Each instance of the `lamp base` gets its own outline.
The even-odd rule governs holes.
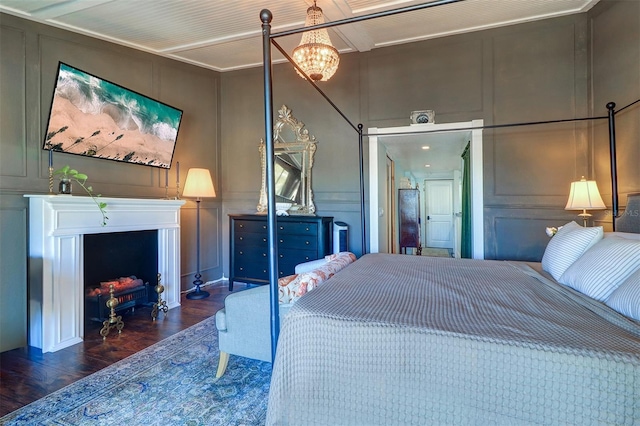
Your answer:
[[[202,280],[199,278],[201,278],[201,274],[197,273],[194,278],[196,278],[193,283],[196,289],[192,292],[186,294],[186,298],[192,300],[197,300],[206,298],[210,295],[207,291],[201,290],[200,286],[203,284]]]
[[[194,292],[188,293],[186,294],[186,298],[192,300],[197,300],[206,298],[210,296],[209,292],[197,288]]]
[[[586,209],[583,209],[583,213],[582,213],[577,216],[582,217],[583,221],[583,227],[588,227],[588,221],[589,219],[592,215],[586,212]]]

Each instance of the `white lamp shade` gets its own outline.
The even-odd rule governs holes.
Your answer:
[[[196,198],[211,197],[215,197],[216,195],[209,169],[201,168],[191,168],[188,172],[183,192],[183,197],[192,197]]]
[[[579,181],[572,182],[568,201],[564,210],[586,210],[605,209],[606,207],[600,195],[596,182],[592,180],[588,181],[583,178]]]

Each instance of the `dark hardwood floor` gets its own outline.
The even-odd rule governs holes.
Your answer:
[[[117,331],[111,331],[104,341],[99,333],[103,324],[96,322],[88,323],[85,327],[85,338],[83,342],[56,352],[43,354],[40,350],[32,347],[14,349],[0,354],[0,417],[114,363],[211,316],[224,305],[224,298],[229,294],[227,282],[221,282],[205,288],[210,294],[209,298],[198,300],[189,300],[182,296],[181,306],[170,310],[166,316],[161,312],[155,322],[151,320],[151,307],[138,307],[135,312],[123,314],[124,328],[119,336]],[[234,284],[234,291],[242,290],[245,286]]]

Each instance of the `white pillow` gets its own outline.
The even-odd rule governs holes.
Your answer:
[[[640,269],[639,269],[623,282],[610,296],[605,303],[609,306],[622,314],[634,319],[640,321]]]
[[[542,266],[543,270],[551,274],[555,280],[559,280],[560,276],[584,253],[597,242],[601,240],[603,236],[603,227],[596,227],[584,228],[572,221],[562,227],[550,240],[545,250],[542,260]]]
[[[632,274],[640,268],[640,241],[626,239],[618,237],[609,237],[598,242],[584,254],[564,272],[558,281],[571,287],[599,301],[604,301]]]

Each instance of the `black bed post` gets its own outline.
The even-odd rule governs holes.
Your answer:
[[[267,225],[269,254],[270,308],[271,315],[270,320],[272,365],[274,365],[277,344],[279,333],[279,310],[277,256],[275,202],[275,185],[273,168],[274,158],[273,123],[272,73],[271,54],[271,42],[270,38],[272,14],[268,9],[263,9],[260,14],[262,25],[263,51],[264,97],[265,121],[265,145],[267,196]]]
[[[614,109],[616,105],[613,101],[606,104],[608,111],[609,140],[610,148],[610,166],[612,193],[612,228],[614,232],[616,228],[616,219],[618,216],[618,199],[617,176],[616,144],[615,131],[615,113]]]
[[[360,187],[361,215],[362,249],[362,255],[366,254],[366,226],[365,203],[365,186],[364,181],[363,148],[363,124],[359,122],[358,126],[359,144],[359,166]]]

